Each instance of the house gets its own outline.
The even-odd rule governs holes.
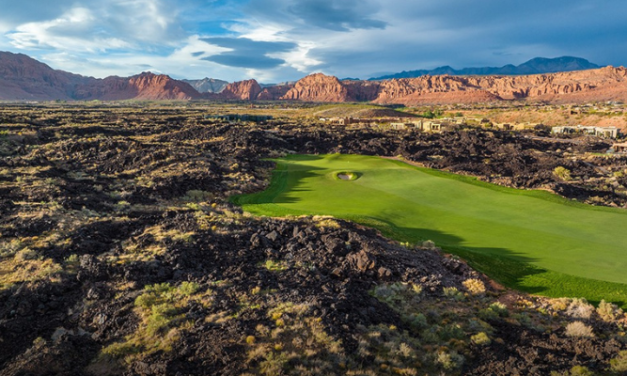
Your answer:
[[[403,130],[407,129],[408,126],[412,126],[411,122],[410,124],[397,122],[392,122],[394,123],[390,123],[390,127],[395,130]]]
[[[612,149],[614,153],[619,153],[623,154],[627,153],[627,142],[622,142],[624,143],[617,143],[612,146],[611,151]]]
[[[552,133],[557,134],[585,134],[599,137],[608,138],[618,138],[618,128],[614,127],[602,127],[588,126],[578,125],[576,126],[570,126],[552,127]]]
[[[243,121],[258,122],[256,123],[272,120],[273,118],[272,116],[262,115],[237,114],[236,114],[228,114],[224,115],[205,115],[204,118],[207,119],[214,119],[223,121],[227,121],[233,123]]]
[[[526,122],[524,123],[495,123],[492,125],[496,128],[503,130],[515,130],[519,131],[524,130],[533,129],[538,125],[540,125],[540,123],[536,123]]]
[[[413,121],[407,124],[419,130],[426,132],[440,132],[448,127],[448,123],[441,121],[434,121],[426,120],[420,119],[422,120]]]

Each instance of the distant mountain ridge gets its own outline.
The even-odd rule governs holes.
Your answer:
[[[369,81],[406,78],[415,78],[427,75],[446,75],[463,76],[478,75],[482,76],[489,75],[526,75],[565,72],[594,69],[602,67],[585,59],[576,57],[565,56],[556,58],[547,58],[537,57],[517,66],[510,64],[500,67],[489,67],[465,68],[457,70],[449,66],[444,66],[429,70],[421,70],[405,71],[398,73],[372,78]]]
[[[220,93],[200,93],[188,83],[166,76],[146,72],[130,77],[113,76],[102,79],[87,77],[54,69],[25,55],[0,51],[0,100],[22,101],[77,100],[196,100],[235,101],[276,101],[337,102],[369,102],[383,104],[419,105],[428,104],[481,103],[515,100],[550,103],[587,103],[591,101],[618,101],[627,102],[627,71],[624,67],[615,68],[610,66],[601,68],[544,74],[508,75],[427,75],[416,78],[404,78],[378,81],[344,80],[318,73],[312,74],[297,81],[274,86],[261,85],[253,79],[226,84]],[[533,72],[556,69],[555,59],[534,59],[515,68],[519,71]],[[571,69],[586,67],[583,60],[564,58],[559,66]],[[507,66],[499,69],[506,70]]]
[[[193,80],[188,80],[186,79],[180,80],[189,84],[193,87],[200,93],[218,93],[222,92],[229,83],[230,82],[217,79],[209,78],[203,78],[205,79]]]

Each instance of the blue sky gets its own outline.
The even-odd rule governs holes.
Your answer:
[[[127,76],[146,71],[168,74],[176,78],[217,78],[230,81],[255,78],[262,82],[277,82],[297,79],[316,71],[338,76],[367,78],[384,73],[449,65],[458,68],[474,66],[501,66],[509,63],[518,64],[534,57],[580,56],[598,64],[627,65],[627,2],[620,0],[583,1],[579,0],[478,0],[261,0],[228,1],[224,0],[0,0],[0,50],[25,53],[55,68],[97,77],[112,75]]]

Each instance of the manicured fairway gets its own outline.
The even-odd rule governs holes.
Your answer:
[[[594,207],[572,202],[544,191],[525,191],[496,186],[467,177],[414,167],[400,162],[373,157],[349,155],[306,156],[295,155],[277,161],[277,167],[269,190],[252,195],[235,197],[234,201],[253,214],[275,216],[308,214],[331,215],[379,228],[385,234],[401,241],[416,242],[429,239],[445,249],[466,259],[475,267],[508,286],[543,295],[585,297],[592,301],[605,299],[624,306],[627,302],[627,210]],[[352,179],[345,179],[350,172]]]

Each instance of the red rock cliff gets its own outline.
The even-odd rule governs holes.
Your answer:
[[[281,99],[288,100],[313,101],[316,102],[345,102],[354,100],[349,96],[348,89],[335,77],[331,76],[327,76],[321,73],[317,73],[305,77],[297,82]]]
[[[218,98],[230,100],[244,100],[248,101],[252,100],[256,100],[258,96],[262,91],[261,87],[256,80],[252,79],[228,84],[224,89],[219,95]]]
[[[186,100],[198,98],[200,95],[195,89],[188,84],[181,81],[175,80],[165,75],[156,75],[152,73],[143,73],[139,75],[127,78],[115,77],[110,77],[100,80],[96,80],[87,85],[82,85],[76,88],[74,99],[85,100],[97,99],[102,100],[125,100],[130,99],[153,100]]]

